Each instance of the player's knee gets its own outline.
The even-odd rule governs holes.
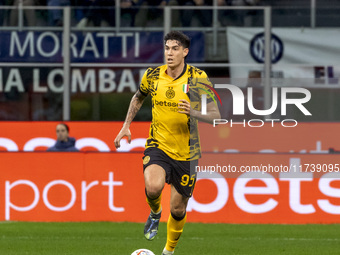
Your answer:
[[[162,191],[162,187],[163,188],[161,185],[157,185],[153,184],[155,185],[150,185],[146,186],[146,193],[149,198],[154,199],[160,196]]]
[[[174,215],[174,216],[179,218],[183,217],[186,212],[186,210],[185,206],[180,206],[181,205],[177,206],[172,206],[171,209],[171,214]]]

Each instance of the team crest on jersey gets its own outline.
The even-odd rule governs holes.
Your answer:
[[[166,97],[169,99],[173,99],[175,96],[175,90],[174,92],[173,87],[168,87],[168,90],[166,92]]]

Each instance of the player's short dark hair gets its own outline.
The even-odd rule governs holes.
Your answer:
[[[186,35],[183,33],[179,31],[172,31],[165,35],[164,39],[164,43],[165,45],[168,40],[175,40],[179,42],[180,46],[183,46],[183,48],[189,48],[190,46],[190,38]]]
[[[70,130],[68,125],[64,123],[60,123],[57,125],[63,125],[66,129],[69,134],[69,130]]]

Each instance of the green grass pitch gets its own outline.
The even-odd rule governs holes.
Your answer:
[[[152,250],[156,255],[160,255],[166,241],[166,224],[161,222],[158,236],[152,241],[145,240],[143,234],[143,223],[123,223],[101,222],[79,223],[54,223],[0,222],[0,254],[7,255],[32,255],[66,254],[75,255],[104,255],[123,254],[130,255],[135,249],[144,248]],[[187,223],[175,253],[177,255],[198,255],[202,254],[221,255],[229,254],[248,255],[269,255],[285,254],[289,255],[302,254],[308,255],[312,254],[321,255],[340,254],[340,225],[267,225],[209,224]]]

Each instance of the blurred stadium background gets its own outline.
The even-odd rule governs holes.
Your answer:
[[[281,103],[269,118],[276,119],[275,125],[264,120],[270,116],[256,116],[247,108],[243,116],[233,115],[231,92],[218,90],[223,103],[219,105],[223,119],[245,122],[240,125],[221,125],[215,128],[204,125],[200,126],[203,152],[202,164],[212,165],[251,166],[285,166],[303,171],[266,173],[260,176],[249,173],[201,175],[188,208],[188,223],[175,254],[337,254],[340,249],[339,231],[340,213],[339,135],[340,105],[340,70],[339,53],[340,1],[336,0],[257,0],[205,1],[199,4],[189,1],[170,0],[164,7],[161,2],[143,1],[19,1],[0,1],[0,218],[0,254],[128,254],[141,247],[149,248],[156,253],[162,249],[166,239],[165,223],[156,242],[148,243],[142,239],[142,223],[147,218],[149,210],[145,202],[141,158],[151,118],[151,99],[147,99],[131,128],[133,141],[130,145],[124,140],[120,150],[114,149],[113,140],[121,127],[132,95],[136,92],[142,75],[148,67],[161,65],[163,61],[163,35],[171,30],[182,30],[192,38],[192,44],[187,62],[205,70],[214,84],[225,83],[237,85],[246,95],[248,86],[253,88],[253,104],[256,109],[270,109],[272,88],[296,87],[308,89],[312,98],[304,105],[313,115],[307,116],[296,107],[288,106],[286,116],[282,116]],[[48,153],[44,151],[55,142],[55,125],[64,121],[70,125],[70,136],[76,137],[79,153]],[[169,189],[165,188],[162,204],[165,212],[169,209]],[[280,122],[285,119],[293,119],[299,124],[293,128],[287,128]],[[253,129],[254,119],[266,122],[262,127]],[[164,213],[161,220],[166,222],[168,214]],[[301,98],[297,92],[292,98]]]

